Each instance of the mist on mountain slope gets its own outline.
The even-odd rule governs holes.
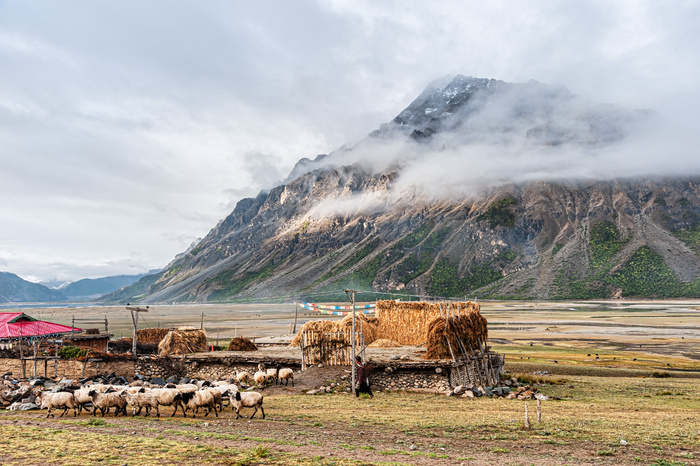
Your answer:
[[[452,201],[478,198],[495,188],[510,184],[520,185],[536,181],[585,182],[626,178],[692,176],[700,173],[700,159],[696,153],[698,134],[691,134],[651,110],[631,110],[611,104],[598,104],[575,96],[561,86],[550,86],[535,82],[518,84],[458,76],[450,80],[436,81],[391,122],[350,148],[343,148],[302,165],[306,171],[353,165],[369,173],[396,173],[390,191],[359,192],[323,199],[307,213],[309,217],[366,214],[383,211],[387,206],[402,203]],[[466,102],[451,103],[460,98]]]

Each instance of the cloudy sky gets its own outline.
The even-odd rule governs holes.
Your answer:
[[[652,109],[697,133],[695,114],[700,105],[700,7],[699,1],[434,1],[154,1],[66,1],[0,0],[0,269],[31,280],[71,280],[141,272],[162,267],[228,214],[240,198],[253,195],[285,177],[298,159],[330,151],[356,141],[400,112],[433,80],[454,73],[519,82],[533,80],[562,85],[586,99]]]

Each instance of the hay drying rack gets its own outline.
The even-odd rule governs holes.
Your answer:
[[[353,361],[352,352],[352,339],[351,332],[347,331],[339,332],[323,332],[311,330],[303,330],[301,344],[302,359],[301,368],[303,370],[310,366],[321,364],[330,366],[345,365],[351,365]],[[364,336],[361,329],[356,333],[355,342],[356,346],[360,348],[359,354],[362,354],[366,348]]]
[[[452,360],[450,375],[450,382],[452,386],[462,385],[467,386],[493,386],[498,383],[504,360],[500,355],[490,350],[485,341],[477,337],[477,348],[473,347],[469,340],[460,338],[460,332],[454,331],[456,318],[461,316],[461,308],[450,303],[438,303],[440,311],[445,320],[445,336]],[[455,345],[451,343],[450,333],[454,336]]]

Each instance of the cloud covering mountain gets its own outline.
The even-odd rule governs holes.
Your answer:
[[[517,82],[565,83],[571,93],[584,99],[652,110],[676,133],[660,138],[644,133],[634,149],[584,155],[552,150],[546,160],[525,152],[517,162],[503,162],[504,152],[491,153],[473,140],[466,153],[452,148],[456,140],[401,148],[388,143],[367,149],[362,158],[381,164],[400,156],[407,164],[401,176],[408,187],[418,178],[431,190],[445,185],[441,167],[454,166],[449,174],[494,179],[494,165],[506,179],[547,174],[605,177],[607,171],[635,173],[638,167],[687,172],[697,169],[694,153],[700,77],[699,33],[700,7],[695,1],[668,5],[655,1],[587,2],[466,2],[270,1],[249,3],[173,1],[166,4],[131,1],[88,2],[0,2],[0,206],[0,268],[34,280],[68,280],[137,273],[161,267],[230,212],[241,198],[272,188],[302,158],[332,152],[345,144],[358,150],[355,143],[406,106],[437,76],[460,73]],[[569,164],[571,158],[585,158],[593,163]],[[462,183],[451,183],[450,189],[463,189]]]

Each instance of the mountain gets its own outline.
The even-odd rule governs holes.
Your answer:
[[[50,302],[65,301],[66,297],[61,293],[55,290],[50,289],[45,286],[27,281],[14,274],[6,272],[0,272],[0,303],[40,302]]]
[[[132,275],[124,275],[112,276],[95,279],[82,279],[64,286],[59,290],[70,300],[78,300],[82,301],[89,300],[93,300],[103,295],[111,293],[128,286],[134,283],[143,277],[149,274],[157,273],[159,270],[153,270],[146,274]]]
[[[158,273],[103,299],[126,302],[214,301],[306,298],[320,301],[344,299],[343,288],[363,290],[362,300],[383,296],[479,297],[537,299],[574,299],[625,297],[700,297],[700,178],[687,175],[662,177],[658,172],[644,171],[641,138],[652,133],[659,123],[655,113],[584,101],[560,86],[455,76],[431,83],[422,94],[394,118],[354,146],[310,159],[302,159],[282,184],[253,198],[245,199],[198,244]]]

